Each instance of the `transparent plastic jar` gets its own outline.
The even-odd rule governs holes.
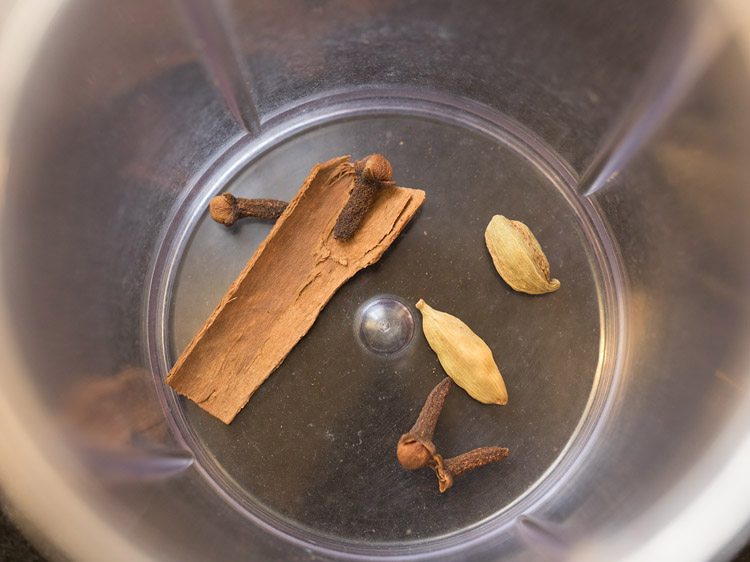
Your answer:
[[[4,4],[0,54],[2,93],[2,302],[0,330],[0,486],[24,528],[51,557],[85,560],[540,560],[720,560],[729,558],[747,539],[750,516],[750,263],[748,259],[750,148],[750,84],[747,3],[589,0],[485,2],[109,0],[26,1]],[[251,221],[227,230],[207,218],[207,200],[219,192],[290,199],[313,164],[343,153],[359,158],[374,151],[390,158],[398,184],[425,189],[428,201],[382,262],[358,274],[335,295],[311,330],[229,427],[173,393],[164,383],[165,373],[271,228]],[[506,380],[511,401],[503,408],[479,406],[458,389],[451,392],[437,430],[440,448],[454,453],[495,443],[511,448],[508,460],[466,477],[441,496],[430,473],[404,473],[395,462],[394,445],[442,374],[422,335],[414,303],[420,298],[467,321],[491,345]],[[556,294],[538,298],[515,294],[498,279],[484,247],[483,230],[494,213],[522,220],[536,233],[562,286]],[[414,336],[396,356],[367,348],[362,322],[383,301],[414,322]]]

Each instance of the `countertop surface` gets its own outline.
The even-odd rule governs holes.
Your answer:
[[[0,511],[0,561],[5,562],[46,562],[46,558],[41,555],[16,528],[6,514],[4,507]]]

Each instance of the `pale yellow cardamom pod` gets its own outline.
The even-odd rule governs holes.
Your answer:
[[[498,367],[487,344],[464,323],[456,317],[432,308],[420,299],[416,305],[423,315],[423,330],[430,347],[435,351],[442,366],[453,381],[475,399],[486,404],[506,404],[508,399],[506,387]]]
[[[556,279],[550,279],[550,268],[549,263],[536,238],[526,225],[518,221],[508,219],[501,215],[495,215],[491,220],[485,232],[485,240],[495,266],[500,275],[514,290],[530,294],[543,294],[555,291],[560,287],[560,282]]]

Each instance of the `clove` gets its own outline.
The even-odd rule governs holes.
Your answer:
[[[373,154],[355,163],[354,168],[355,175],[353,188],[345,205],[337,219],[334,228],[334,238],[345,241],[353,237],[381,189],[396,185],[392,180],[393,171],[390,163],[382,154]]]
[[[432,439],[437,422],[452,382],[449,377],[445,377],[429,394],[413,427],[400,438],[397,448],[397,457],[401,465],[408,470],[415,470],[428,466],[436,452]]]
[[[494,447],[481,447],[448,459],[444,459],[439,455],[433,456],[433,469],[438,479],[439,491],[442,493],[452,487],[455,478],[465,473],[490,463],[499,461],[507,457],[509,453],[508,448]]]
[[[481,447],[453,457],[445,459],[438,452],[432,440],[436,425],[452,383],[450,378],[446,377],[430,392],[413,427],[399,439],[397,447],[397,458],[402,467],[408,470],[415,470],[429,466],[435,473],[438,480],[439,491],[443,493],[453,486],[455,478],[465,473],[490,463],[500,461],[508,456],[510,450],[499,447]]]
[[[287,208],[288,202],[271,199],[249,199],[235,196],[229,193],[223,193],[214,197],[210,202],[209,208],[212,219],[228,227],[233,225],[237,220],[248,217],[252,217],[267,220],[276,220],[283,212]]]

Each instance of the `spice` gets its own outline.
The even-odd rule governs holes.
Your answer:
[[[444,459],[439,455],[435,455],[433,458],[435,473],[438,479],[439,491],[442,493],[452,487],[455,478],[465,473],[488,464],[502,460],[508,456],[509,452],[508,448],[494,447],[481,447],[451,458]]]
[[[392,187],[396,184],[392,180],[393,171],[390,163],[385,157],[379,154],[373,154],[355,163],[354,169],[355,173],[354,185],[347,202],[336,222],[334,229],[334,238],[344,241],[351,239],[359,227],[378,194],[384,187]]]
[[[248,217],[253,217],[266,220],[274,220],[280,217],[283,212],[289,203],[283,201],[271,199],[249,199],[235,196],[229,193],[224,193],[213,197],[209,204],[210,214],[212,219],[228,227],[233,225],[237,220]]]
[[[509,452],[507,448],[493,447],[483,447],[446,459],[439,454],[432,440],[436,425],[451,386],[451,379],[446,377],[430,392],[413,427],[399,439],[397,447],[397,457],[402,467],[408,470],[415,470],[429,466],[435,473],[438,480],[439,492],[443,492],[452,487],[455,477],[490,463],[498,461],[508,456]]]
[[[427,466],[436,452],[432,439],[439,416],[451,385],[450,377],[446,377],[429,394],[414,426],[400,438],[397,447],[397,457],[401,465],[408,470],[415,470]]]
[[[556,279],[550,279],[550,268],[549,263],[539,243],[534,235],[526,225],[518,221],[508,219],[501,215],[497,215],[492,218],[485,231],[485,240],[496,269],[500,275],[514,290],[530,294],[543,294],[555,291],[560,287],[560,282]]]
[[[425,193],[420,190],[394,187],[377,199],[362,223],[359,234],[347,243],[341,243],[333,237],[334,223],[345,205],[354,180],[354,166],[346,156],[315,166],[296,195],[204,325],[180,356],[167,377],[167,383],[179,393],[188,397],[205,410],[226,423],[230,422],[312,326],[320,312],[339,287],[360,270],[378,261],[403,230],[424,201]]]
[[[504,381],[490,349],[484,341],[459,319],[449,314],[434,309],[420,299],[416,305],[423,317],[423,330],[430,347],[435,351],[441,364],[449,376],[472,397],[482,403],[503,405],[507,403],[508,397]]]

